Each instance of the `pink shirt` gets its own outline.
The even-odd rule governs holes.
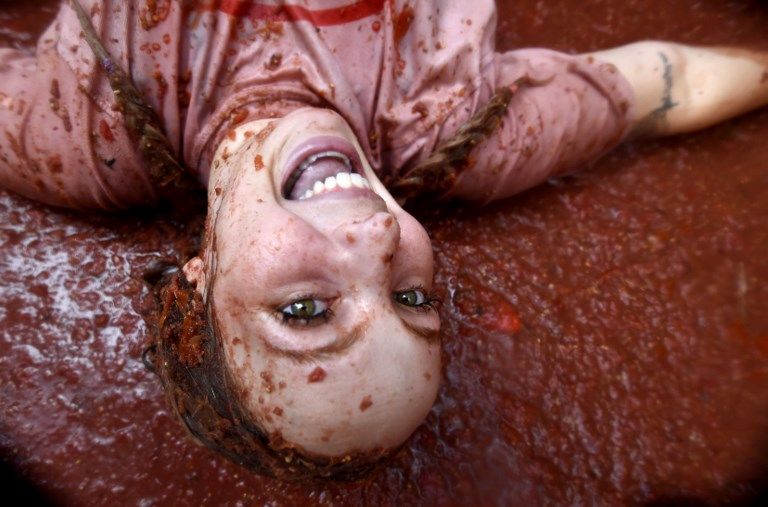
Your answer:
[[[176,0],[81,0],[109,52],[130,74],[162,118],[167,135],[185,165],[205,183],[211,158],[219,141],[237,124],[257,118],[278,116],[298,106],[332,107],[350,123],[374,168],[382,174],[394,175],[429,155],[438,144],[452,135],[499,88],[525,76],[535,83],[516,92],[500,129],[474,152],[470,168],[460,178],[452,194],[482,201],[507,196],[589,161],[620,141],[625,136],[634,103],[629,85],[612,66],[542,49],[527,49],[502,53],[494,52],[496,13],[494,1],[327,0],[323,1]],[[83,37],[74,11],[65,2],[54,23],[41,38],[35,57],[11,49],[0,50],[0,122],[6,130],[0,137],[0,184],[30,197],[53,204],[82,208],[116,208],[152,203],[156,197],[114,105],[114,96]]]

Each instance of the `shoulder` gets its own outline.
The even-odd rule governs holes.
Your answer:
[[[102,43],[116,63],[131,75],[139,86],[150,85],[158,71],[173,68],[178,58],[176,40],[183,13],[182,2],[167,0],[148,2],[136,0],[78,0],[91,21]],[[99,79],[100,65],[84,38],[80,22],[71,2],[63,2],[60,10],[53,23],[40,39],[38,50],[53,50],[70,68],[77,77],[80,86],[101,109],[110,110],[112,103],[112,93],[106,80]]]
[[[486,70],[494,62],[495,48],[496,8],[493,1],[468,2],[448,0],[417,2],[396,1],[387,13],[389,42],[383,59],[377,105],[372,123],[373,136],[376,142],[375,151],[380,158],[378,165],[394,172],[414,161],[428,156],[440,141],[449,137],[487,100],[493,89],[488,83]]]

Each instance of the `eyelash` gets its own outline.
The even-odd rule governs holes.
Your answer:
[[[309,327],[314,325],[326,323],[331,319],[334,314],[328,303],[328,307],[316,316],[308,317],[297,317],[284,312],[280,308],[276,312],[278,317],[284,325],[296,327]],[[298,297],[293,300],[293,302],[312,299],[313,300],[324,300],[315,294],[307,294]],[[287,306],[293,303],[283,306]]]
[[[307,327],[322,323],[327,323],[333,315],[333,313],[330,309],[326,309],[319,315],[307,318],[293,316],[279,311],[282,323],[289,326],[300,327]],[[320,319],[323,322],[319,322]]]
[[[436,311],[436,304],[440,305],[442,304],[442,300],[436,297],[421,285],[417,285],[398,291],[394,294],[411,291],[420,291],[424,294],[425,300],[423,303],[415,306],[409,306],[407,307],[416,311],[426,313],[432,311]]]
[[[307,327],[318,324],[326,323],[332,318],[334,314],[330,306],[317,315],[310,317],[297,317],[277,309],[277,314],[283,324],[295,327]],[[423,286],[417,285],[403,290],[397,291],[394,294],[412,291],[419,291],[423,293],[425,298],[424,302],[414,306],[401,305],[414,311],[426,313],[436,310],[436,304],[442,304],[442,300],[425,290]],[[294,301],[314,299],[320,300],[322,299],[312,293],[298,297]]]

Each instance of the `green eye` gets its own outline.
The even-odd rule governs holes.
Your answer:
[[[310,298],[304,298],[293,302],[287,305],[280,310],[284,320],[297,320],[307,322],[313,319],[324,316],[328,313],[328,307],[327,303],[318,299]]]
[[[412,307],[419,307],[429,305],[429,302],[422,289],[408,289],[410,290],[401,291],[394,293],[394,298],[396,302],[402,305]]]

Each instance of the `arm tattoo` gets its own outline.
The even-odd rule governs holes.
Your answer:
[[[663,74],[664,86],[664,92],[661,106],[654,110],[651,114],[654,115],[664,117],[668,111],[678,105],[678,103],[672,101],[671,92],[673,84],[672,71],[672,66],[667,57],[663,52],[659,52],[659,55],[662,61],[664,68]]]
[[[663,127],[667,125],[667,113],[680,103],[673,101],[671,95],[673,84],[672,65],[665,53],[659,52],[658,54],[662,61],[663,67],[663,73],[662,78],[664,81],[664,88],[661,105],[652,111],[639,122],[634,133],[638,135],[651,134],[661,131]]]

